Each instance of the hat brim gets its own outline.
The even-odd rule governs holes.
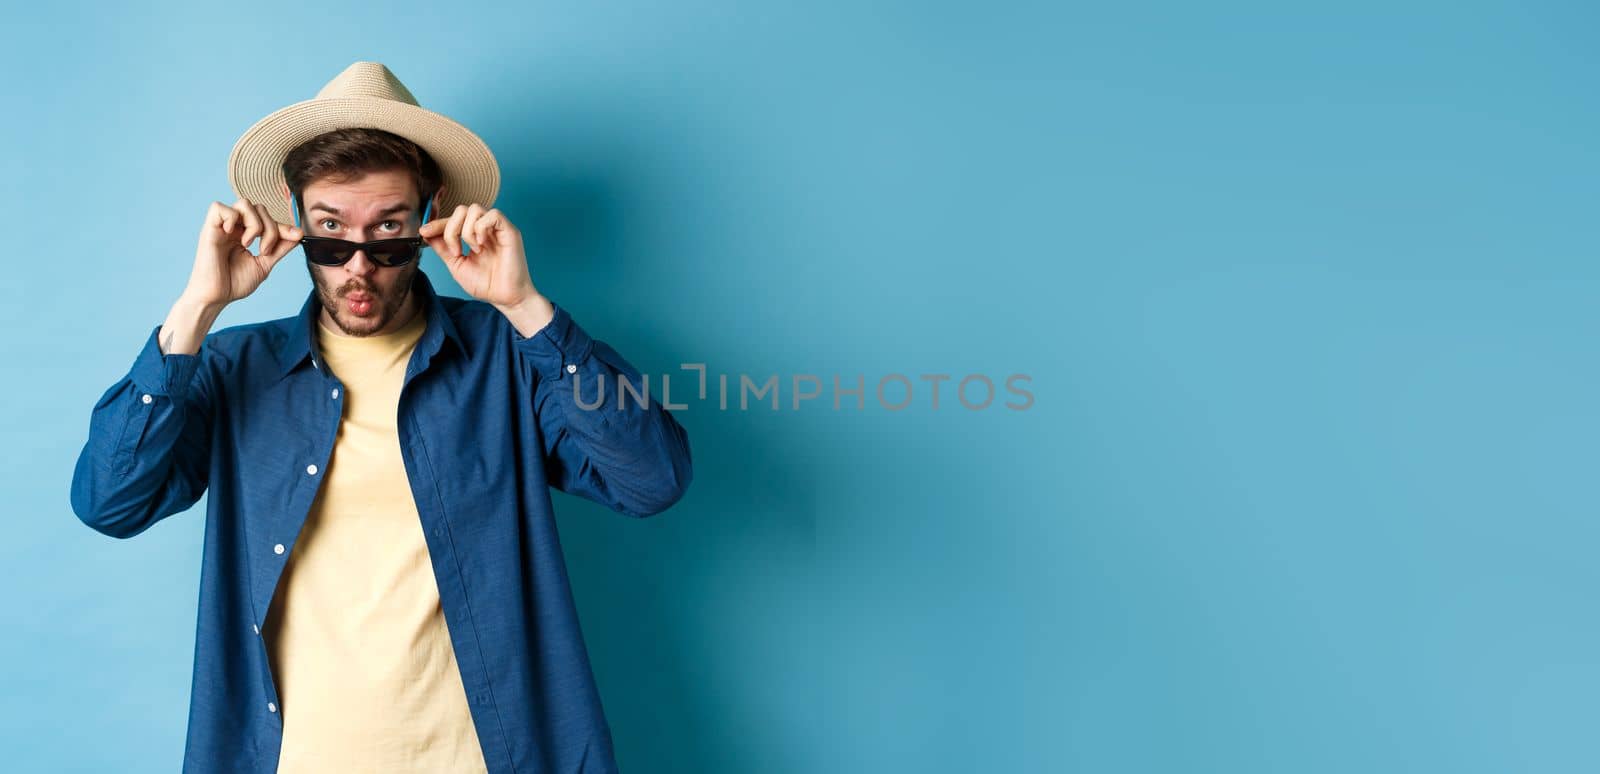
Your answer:
[[[229,157],[229,181],[238,196],[265,207],[281,223],[292,224],[295,219],[280,186],[287,184],[281,167],[288,153],[311,138],[335,129],[360,127],[382,129],[415,142],[439,164],[445,188],[434,213],[446,217],[456,206],[477,203],[490,209],[498,193],[500,178],[497,161],[485,143],[466,127],[442,115],[417,106],[393,100],[372,98],[326,98],[303,101],[280,109],[257,121],[237,141]]]

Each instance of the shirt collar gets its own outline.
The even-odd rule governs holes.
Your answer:
[[[289,333],[277,350],[280,363],[279,379],[286,376],[310,357],[314,366],[319,367],[323,360],[314,335],[322,308],[314,286],[293,322]],[[427,315],[428,323],[417,346],[427,358],[437,351],[443,341],[449,340],[465,355],[468,349],[425,271],[418,270],[414,275],[412,292],[417,295],[423,310]]]

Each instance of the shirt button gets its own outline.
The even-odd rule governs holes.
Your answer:
[[[280,543],[274,546],[274,550],[275,554],[283,554],[285,550],[285,546]]]
[[[574,364],[568,364],[566,367],[566,371],[569,373],[575,373],[578,367]]]
[[[269,711],[275,713],[277,709],[275,703],[271,702],[268,702],[267,707]]]
[[[255,624],[252,624],[252,628],[255,634],[259,635],[260,631],[259,626]]]
[[[152,396],[148,394],[144,394],[141,399],[144,404],[150,404],[153,400]]]
[[[308,475],[315,475],[318,469],[315,464],[311,464],[306,467],[306,471]]]
[[[331,392],[331,397],[336,400],[339,396],[339,388],[334,388]]]

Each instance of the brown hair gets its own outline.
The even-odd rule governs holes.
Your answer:
[[[325,179],[341,182],[372,172],[400,169],[410,173],[419,191],[419,207],[438,190],[442,182],[442,172],[430,155],[414,142],[387,131],[371,128],[346,128],[331,131],[317,136],[290,151],[283,165],[284,174],[289,188],[299,203],[301,220],[305,219],[303,190],[311,183]]]

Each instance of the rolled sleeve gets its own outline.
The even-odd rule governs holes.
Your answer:
[[[161,326],[157,325],[151,332],[135,361],[129,375],[130,381],[144,394],[180,401],[187,397],[196,370],[200,361],[198,354],[166,354],[161,351],[159,341]]]
[[[553,319],[531,337],[525,337],[513,327],[514,346],[531,361],[536,372],[546,381],[558,381],[583,368],[593,353],[594,342],[587,332],[573,321],[569,312],[560,305],[553,302],[554,314]]]

